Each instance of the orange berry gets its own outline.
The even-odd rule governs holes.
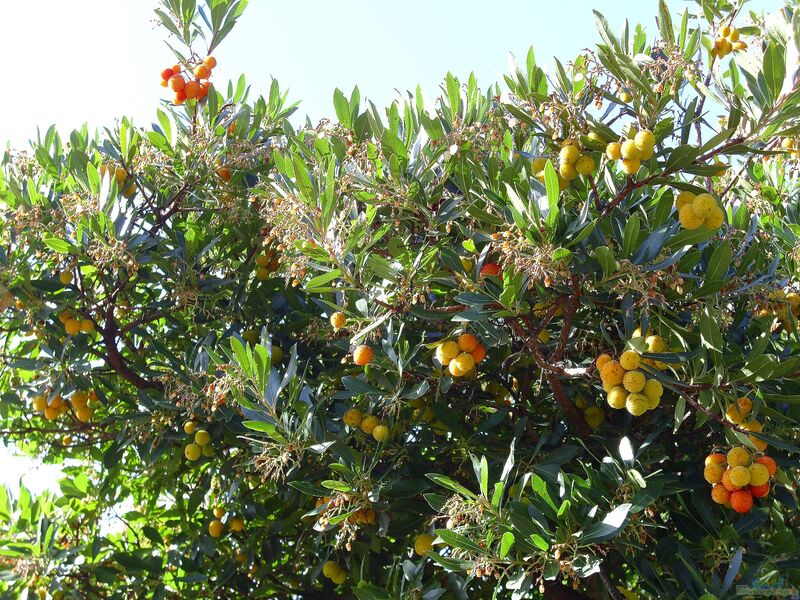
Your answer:
[[[175,75],[170,77],[168,81],[170,87],[173,91],[178,92],[182,91],[185,87],[186,83],[184,79],[181,75]]]
[[[366,365],[370,363],[374,357],[374,352],[369,346],[365,345],[359,345],[355,350],[353,354],[354,361],[356,365],[362,366]]]
[[[161,79],[165,81],[169,80],[175,73],[172,69],[168,68],[169,69],[164,69],[161,73]]]
[[[601,369],[604,365],[612,360],[612,357],[608,354],[604,353],[597,357],[596,362],[595,360],[595,365],[598,370]]]
[[[204,65],[209,69],[211,69],[215,68],[217,64],[217,60],[212,56],[208,56],[204,61]]]
[[[160,83],[161,87],[168,87],[168,83],[167,80],[161,80]]]
[[[216,171],[218,175],[223,181],[228,182],[231,180],[232,176],[231,170],[227,167],[219,167]]]
[[[718,504],[724,504],[729,501],[730,493],[721,483],[717,483],[713,485],[711,492],[711,496],[714,502]]]
[[[731,482],[730,478],[730,474],[732,469],[728,468],[723,472],[721,480],[722,485],[729,491],[733,492],[738,490],[741,488]]]
[[[764,465],[768,470],[770,477],[774,477],[777,470],[777,465],[775,461],[771,457],[767,456],[763,456],[756,458],[754,462]]]
[[[726,463],[726,455],[719,453],[712,453],[707,456],[705,460],[705,465],[707,466],[712,463],[717,464],[722,464]]]
[[[210,68],[205,65],[201,65],[196,68],[194,72],[195,76],[199,79],[208,79],[211,74]]]
[[[200,84],[194,81],[190,81],[185,84],[183,91],[187,99],[193,99],[197,97],[200,92]]]
[[[765,497],[769,493],[770,489],[770,483],[768,482],[762,485],[758,486],[749,485],[748,489],[754,497]]]
[[[173,98],[173,103],[177,105],[183,104],[186,99],[186,95],[182,90],[180,91],[175,93],[174,100]]]
[[[199,92],[197,99],[201,99],[207,96],[210,88],[210,83],[207,81],[205,81],[200,83],[200,94]]]
[[[458,339],[458,344],[460,348],[463,352],[471,353],[477,348],[479,344],[479,340],[475,335],[471,334],[462,334]]]
[[[746,513],[753,507],[753,496],[749,490],[739,490],[731,493],[729,499],[732,509],[738,513]]]
[[[475,363],[479,363],[484,360],[487,354],[487,351],[484,345],[480,344],[469,354],[471,354]]]
[[[171,69],[175,75],[179,74],[182,70],[182,66],[180,64],[176,64],[172,66]]]
[[[600,371],[600,375],[603,382],[613,386],[622,384],[625,374],[625,370],[619,362],[615,360],[611,360],[604,364]]]

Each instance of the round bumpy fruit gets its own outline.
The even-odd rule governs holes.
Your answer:
[[[352,427],[357,427],[361,422],[363,417],[361,412],[357,409],[351,408],[344,413],[343,417],[343,421],[347,426]]]
[[[211,537],[215,538],[219,538],[222,534],[224,530],[224,526],[222,522],[218,519],[214,519],[209,523],[208,528],[208,532]]]
[[[687,191],[682,191],[676,196],[675,201],[676,207],[679,211],[682,208],[687,205],[691,205],[696,197],[696,195],[691,192]]]
[[[590,155],[582,155],[575,163],[575,169],[579,175],[589,175],[595,170],[596,166],[595,162]]]
[[[635,141],[630,139],[623,142],[621,148],[621,155],[624,160],[638,161],[642,155],[642,151],[636,146]]]
[[[454,341],[446,341],[438,346],[436,350],[436,359],[444,366],[449,365],[450,361],[457,356],[461,351],[458,343]]]
[[[345,327],[347,320],[346,315],[341,312],[334,312],[330,318],[330,322],[334,329],[341,329]]]
[[[756,458],[754,462],[765,466],[767,469],[770,477],[774,477],[777,470],[777,465],[775,461],[771,457],[767,456],[763,456]]]
[[[725,455],[720,453],[713,453],[708,455],[705,459],[705,465],[714,464],[720,464],[725,465],[727,459]]]
[[[225,516],[226,512],[224,508],[218,506],[213,509],[213,513],[216,519],[221,519]]]
[[[695,213],[692,205],[687,205],[679,210],[679,221],[683,227],[689,230],[693,230],[698,228],[703,225],[704,219]]]
[[[377,425],[372,432],[373,438],[380,443],[387,442],[390,438],[390,432],[388,427],[384,425]]]
[[[722,478],[725,468],[723,464],[713,463],[705,466],[703,474],[705,479],[708,483],[715,484],[720,482]]]
[[[748,488],[752,495],[759,498],[767,496],[770,490],[770,483],[768,482],[759,486],[755,486],[751,484]]]
[[[730,493],[721,483],[717,483],[712,487],[711,494],[712,499],[715,503],[724,505],[729,501]]]
[[[625,370],[619,362],[615,360],[610,360],[601,368],[600,375],[603,382],[613,386],[622,384],[625,374]]]
[[[562,165],[566,164],[571,165],[575,163],[579,159],[580,153],[579,149],[573,145],[569,145],[562,147],[559,153],[559,160]]]
[[[71,319],[67,320],[64,326],[65,328],[65,332],[69,335],[73,336],[79,334],[81,331],[81,323],[79,320],[70,318]]]
[[[380,424],[380,420],[376,417],[372,415],[369,415],[364,418],[360,422],[359,426],[364,433],[368,434],[372,434],[373,430]]]
[[[598,370],[602,369],[603,366],[612,360],[612,357],[608,354],[604,353],[597,357],[596,362],[595,360],[595,365]]]
[[[622,353],[619,361],[622,366],[625,370],[630,371],[634,370],[638,368],[641,361],[641,357],[638,352],[629,350]]]
[[[194,439],[195,443],[200,446],[204,446],[209,444],[211,440],[211,436],[208,431],[204,430],[198,430],[195,434]]]
[[[190,443],[185,447],[184,452],[185,457],[190,461],[195,461],[199,459],[202,453],[202,449],[198,444]]]
[[[751,457],[750,453],[744,446],[738,446],[730,449],[727,455],[727,462],[730,467],[740,466],[745,466],[749,465]]]
[[[193,421],[188,421],[183,425],[183,429],[185,433],[190,435],[194,434],[197,428],[197,424]]]
[[[634,138],[634,143],[639,150],[643,152],[651,152],[655,145],[655,137],[652,131],[644,129],[637,132]]]
[[[432,548],[435,537],[430,534],[426,533],[422,533],[415,538],[414,547],[415,553],[420,556],[425,556]]]
[[[623,159],[622,164],[622,169],[626,174],[631,175],[635,175],[639,170],[641,166],[640,160],[636,159]]]
[[[229,529],[234,532],[240,532],[244,530],[244,521],[239,517],[233,517],[228,523]]]
[[[355,350],[353,354],[353,358],[356,365],[364,366],[370,363],[374,357],[374,352],[369,346],[365,345],[359,345]]]
[[[726,419],[732,423],[736,424],[740,424],[743,418],[739,408],[735,405],[731,405],[727,407],[725,413]]]
[[[645,388],[646,378],[643,372],[639,371],[628,371],[623,378],[623,385],[628,392],[639,392]]]
[[[731,468],[729,479],[732,484],[740,488],[747,486],[750,482],[750,472],[747,467],[739,465]]]
[[[745,513],[752,509],[753,503],[753,497],[749,490],[739,490],[731,493],[729,500],[731,507],[738,513]]]
[[[477,348],[479,344],[479,340],[475,335],[471,334],[461,334],[458,339],[458,346],[462,352],[470,353]]]
[[[739,408],[741,414],[744,416],[748,415],[752,410],[752,406],[753,404],[751,399],[745,396],[746,397],[741,397],[737,400],[737,404]]]
[[[87,406],[76,409],[76,416],[79,421],[84,422],[89,422],[94,413],[93,409]]]
[[[625,407],[628,393],[622,386],[613,386],[607,394],[607,402],[613,409],[621,409]]]
[[[451,360],[448,367],[450,374],[456,377],[462,376],[471,370],[475,366],[475,361],[471,353],[463,352]]]
[[[590,427],[595,428],[599,427],[603,422],[605,418],[605,414],[603,410],[596,406],[590,406],[584,410],[584,418],[587,423]]]
[[[621,157],[621,144],[617,142],[611,142],[606,147],[606,156],[611,160],[619,160]]]
[[[654,379],[648,379],[645,384],[643,389],[643,393],[651,400],[651,402],[661,398],[663,394],[663,388],[662,384],[658,381]]]
[[[631,415],[636,416],[640,416],[648,410],[650,404],[649,400],[644,394],[638,393],[630,393],[626,400],[626,408]]]
[[[749,466],[749,484],[755,486],[762,486],[768,482],[770,478],[769,472],[766,466],[757,462],[756,462]]]
[[[326,561],[323,565],[322,572],[324,576],[330,579],[334,577],[338,573],[343,569],[339,566],[336,562],[332,561]]]
[[[722,226],[725,220],[725,214],[723,210],[719,207],[715,207],[705,218],[703,224],[706,228],[713,229],[717,229]]]
[[[741,489],[731,481],[730,477],[732,469],[728,467],[723,473],[721,480],[721,482],[727,490],[731,491],[735,491]]]
[[[705,193],[701,193],[695,197],[692,203],[692,209],[697,216],[703,219],[710,215],[713,210],[717,205],[713,197],[709,194]]]
[[[341,570],[331,578],[332,582],[338,585],[342,584],[346,581],[347,577],[347,571]]]

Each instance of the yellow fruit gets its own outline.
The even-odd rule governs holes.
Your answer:
[[[87,319],[83,319],[80,324],[80,328],[81,332],[86,333],[90,333],[94,332],[95,328],[93,320]]]
[[[81,322],[77,319],[69,318],[64,325],[67,334],[73,336],[79,334],[81,330]]]
[[[63,271],[59,273],[59,278],[60,282],[64,285],[68,285],[72,282],[73,276],[71,272],[69,271]]]
[[[611,360],[604,364],[600,371],[601,377],[604,383],[607,383],[613,386],[622,384],[625,375],[625,371],[621,364],[615,360]]]
[[[183,429],[185,433],[190,435],[194,433],[196,433],[195,432],[197,428],[197,424],[193,421],[188,421],[183,425]]]
[[[70,399],[72,406],[76,409],[87,406],[89,397],[87,393],[79,390],[73,393]]]
[[[566,138],[561,142],[561,147],[573,146],[579,149],[580,149],[580,145],[578,140],[574,138]]]
[[[538,173],[544,170],[547,162],[547,159],[543,157],[538,157],[533,159],[531,164],[531,168],[534,174]]]
[[[456,377],[462,376],[472,369],[475,365],[475,361],[471,353],[463,352],[451,360],[448,367],[450,374]]]
[[[343,421],[347,426],[352,427],[357,427],[361,422],[363,417],[361,412],[358,409],[352,408],[346,411],[343,416]]]
[[[461,350],[457,342],[453,341],[446,341],[438,346],[436,350],[436,358],[441,364],[445,366],[449,365],[450,361],[457,356],[458,356]]]
[[[723,472],[725,471],[725,465],[717,463],[713,463],[705,466],[703,475],[706,481],[712,484],[720,482],[722,479]]]
[[[360,366],[364,366],[370,363],[374,357],[374,352],[369,346],[365,345],[360,345],[354,350],[353,356],[355,364]]]
[[[737,41],[733,43],[731,47],[732,51],[735,51],[746,50],[748,47],[747,43],[742,41]]]
[[[744,466],[739,465],[731,468],[730,476],[729,477],[732,484],[739,487],[744,487],[750,483],[750,472],[748,468]]]
[[[347,577],[347,571],[341,570],[331,578],[332,582],[338,585],[342,584],[346,581]]]
[[[692,203],[692,208],[695,214],[702,219],[704,219],[711,214],[711,213],[717,206],[716,200],[711,195],[706,193],[703,193],[696,196]]]
[[[704,220],[703,224],[706,228],[713,229],[717,229],[722,226],[725,220],[725,213],[720,207],[716,206],[709,214]]]
[[[244,524],[243,520],[239,517],[235,517],[229,520],[228,525],[229,529],[234,532],[240,532],[244,530]]]
[[[559,160],[561,165],[573,165],[579,159],[580,153],[579,149],[573,145],[569,145],[562,147],[559,153]]]
[[[262,267],[256,268],[255,274],[256,278],[260,281],[265,281],[269,279],[270,273],[269,269]]]
[[[36,395],[32,400],[32,406],[36,412],[44,412],[47,407],[47,398],[43,395]]]
[[[51,406],[47,406],[44,411],[44,415],[47,420],[52,420],[56,419],[59,415],[59,409]]]
[[[684,206],[692,204],[696,196],[696,195],[691,192],[687,191],[681,191],[675,199],[676,207],[679,211]]]
[[[682,208],[680,210],[678,214],[681,225],[688,230],[693,230],[698,228],[703,225],[704,219],[700,217],[694,212],[693,207],[694,203],[691,205],[686,205]]]
[[[608,354],[602,354],[596,358],[595,364],[598,370],[602,369],[605,364],[612,360],[612,357]]]
[[[602,423],[604,421],[605,415],[604,411],[600,408],[596,406],[590,406],[584,410],[584,418],[587,423],[590,427],[595,428],[599,427]]]
[[[208,445],[212,439],[208,431],[200,429],[202,430],[197,430],[194,436],[194,440],[197,445],[202,446]]]
[[[648,398],[644,394],[638,393],[630,393],[626,400],[626,408],[631,415],[635,416],[639,416],[643,414],[648,410],[650,402]]]
[[[634,161],[639,161],[641,157],[642,152],[636,145],[635,140],[628,139],[623,142],[621,148],[621,155],[623,160]]]
[[[729,501],[730,492],[721,483],[717,483],[712,487],[711,494],[712,498],[715,503],[723,505]]]
[[[607,394],[607,402],[609,406],[615,409],[621,409],[625,407],[628,393],[622,386],[617,385],[610,389]]]
[[[328,578],[332,578],[342,570],[340,566],[336,562],[332,561],[326,561],[323,565],[322,572],[324,576]]]
[[[648,348],[648,352],[656,354],[665,352],[667,348],[666,343],[662,337],[657,335],[651,335],[646,338],[645,342]]]
[[[374,429],[381,423],[378,418],[372,415],[369,415],[364,418],[360,422],[359,426],[362,431],[367,434],[372,434]]]
[[[225,516],[226,512],[224,508],[220,507],[216,507],[213,509],[213,513],[216,519],[221,519]]]
[[[620,101],[621,99],[623,103],[627,103],[631,102],[633,100],[633,96],[628,92],[623,92],[619,94]]]
[[[741,466],[745,466],[749,465],[751,456],[749,451],[744,446],[738,446],[731,449],[727,454],[727,462],[730,467]]]
[[[652,131],[644,129],[637,132],[634,138],[634,145],[642,152],[651,152],[655,145],[655,137]]]
[[[619,160],[621,157],[621,144],[617,142],[612,142],[607,145],[605,151],[607,157],[611,160]]]
[[[213,457],[214,455],[214,450],[212,446],[211,445],[201,446],[201,452],[203,456],[208,457]]]
[[[256,263],[258,267],[266,268],[269,265],[270,259],[267,255],[263,254],[261,254],[256,257]]]
[[[373,438],[380,443],[387,442],[390,438],[390,432],[388,427],[384,425],[376,425],[372,431]]]
[[[622,353],[620,357],[620,363],[624,369],[629,371],[637,369],[639,367],[641,360],[641,355],[635,351],[629,350]]]
[[[414,548],[416,555],[423,556],[432,550],[433,542],[435,538],[430,534],[426,533],[422,533],[416,537],[414,544]]]
[[[341,312],[334,312],[330,318],[330,322],[334,329],[338,330],[345,327],[347,320],[346,315]]]
[[[734,42],[738,41],[740,36],[740,32],[735,28],[730,28],[729,34],[723,37],[728,37],[729,41]]]
[[[580,175],[589,175],[595,170],[596,166],[595,162],[591,156],[584,154],[576,161],[575,166],[576,171]]]
[[[752,404],[753,404],[751,399],[745,396],[746,397],[740,397],[737,401],[738,406],[740,412],[742,416],[745,416],[751,412],[752,408]]]
[[[705,465],[714,464],[720,464],[725,465],[727,460],[725,455],[720,453],[713,453],[708,455],[705,459]]]
[[[193,443],[191,443],[186,446],[184,450],[184,454],[187,459],[191,461],[195,461],[199,459],[202,452],[201,447]]]
[[[568,181],[577,178],[578,173],[574,165],[570,163],[560,163],[558,171],[559,175]]]
[[[550,340],[550,335],[548,331],[546,330],[541,330],[537,336],[537,340],[542,343],[548,343]]]
[[[749,466],[749,484],[755,486],[761,486],[765,484],[769,481],[770,477],[769,471],[765,465],[759,463],[755,463]]]
[[[652,401],[660,398],[663,394],[663,388],[662,384],[658,381],[654,379],[647,379],[644,387],[642,392]]]
[[[640,160],[636,159],[623,159],[622,164],[622,169],[626,174],[631,175],[635,175],[639,171],[641,164]]]
[[[90,420],[93,415],[93,409],[87,406],[85,406],[76,410],[76,416],[80,422],[86,422],[90,421]]]
[[[763,427],[761,423],[757,421],[752,420],[750,421],[742,422],[740,425],[741,428],[749,431],[761,432]],[[763,452],[768,446],[767,442],[753,435],[749,435],[748,438],[756,447],[759,451]]]
[[[276,364],[281,362],[283,357],[283,353],[282,349],[278,346],[273,344],[272,347],[271,360],[272,364]]]
[[[725,413],[727,420],[735,424],[740,424],[743,418],[740,411],[738,407],[734,405],[729,405],[726,410]]]
[[[216,519],[210,522],[208,526],[208,532],[211,537],[215,538],[219,538],[222,534],[224,530],[224,525],[220,520]]]
[[[644,389],[646,380],[644,373],[640,371],[628,371],[623,378],[623,385],[626,390],[630,392],[639,392]]]

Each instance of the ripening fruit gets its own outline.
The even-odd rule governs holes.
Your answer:
[[[767,468],[770,477],[774,477],[777,470],[777,465],[775,461],[771,457],[767,456],[763,456],[756,458],[754,462],[763,465]]]
[[[652,131],[648,129],[644,129],[637,132],[634,138],[634,145],[643,153],[651,152],[655,145],[655,137]]]
[[[374,356],[374,352],[369,346],[365,345],[359,345],[355,350],[353,354],[354,363],[360,366],[364,366],[368,364],[373,360]]]
[[[479,344],[477,348],[470,353],[473,359],[475,364],[482,362],[485,358],[487,354],[486,348],[483,344]]]
[[[194,73],[196,78],[201,79],[208,79],[211,74],[211,69],[204,64],[195,68]]]
[[[331,578],[332,582],[338,585],[342,584],[346,581],[347,577],[347,571],[341,570]]]
[[[216,170],[217,175],[225,182],[229,182],[232,177],[232,173],[229,167],[220,166]]]
[[[743,429],[749,431],[761,432],[763,427],[761,423],[757,421],[752,420],[743,422],[739,425]],[[767,442],[753,435],[748,435],[749,440],[754,444],[759,451],[763,452],[768,446]]]
[[[208,457],[213,457],[215,453],[213,447],[210,445],[206,445],[201,447],[201,451],[203,456]]]
[[[357,427],[361,423],[363,416],[361,412],[358,409],[352,408],[346,411],[343,416],[343,421],[347,426],[352,427]]]
[[[750,473],[747,467],[739,465],[731,468],[729,477],[732,484],[738,487],[744,487],[750,483]]]
[[[617,142],[612,142],[607,145],[605,152],[607,157],[611,160],[619,160],[621,157],[621,144]]]
[[[196,422],[192,421],[188,421],[183,425],[183,429],[185,433],[190,435],[194,433],[196,431],[197,427],[197,426]]]
[[[175,92],[182,92],[186,84],[184,78],[180,75],[174,75],[168,79],[168,84],[171,90]]]
[[[642,153],[640,149],[636,146],[635,141],[630,139],[623,142],[621,148],[621,155],[624,160],[635,161],[639,161],[641,157]]]
[[[76,409],[76,416],[79,421],[84,422],[89,422],[94,413],[93,409],[87,406]]]
[[[561,165],[573,165],[579,159],[580,153],[579,148],[574,145],[570,144],[562,147],[559,153],[559,160]]]
[[[461,349],[458,343],[454,341],[447,341],[436,347],[436,359],[444,366],[449,365],[450,361],[460,353]]]
[[[225,516],[226,512],[224,508],[220,507],[215,507],[212,511],[216,519],[221,519]]]
[[[693,209],[693,205],[687,205],[680,209],[678,214],[681,225],[688,230],[693,230],[698,228],[703,225],[704,219],[696,214]]]
[[[692,203],[692,209],[697,216],[703,219],[710,215],[713,209],[717,207],[717,204],[715,200],[710,194],[702,193],[695,197]]]
[[[484,276],[500,276],[502,270],[499,264],[490,262],[488,263],[484,263],[480,270],[480,274]]]
[[[197,445],[202,446],[208,445],[211,441],[211,437],[208,431],[201,429],[202,430],[197,430],[194,436],[194,440]]]
[[[727,460],[725,455],[720,453],[713,453],[708,455],[705,459],[705,465],[714,464],[725,464]]]
[[[94,322],[89,319],[83,319],[80,323],[80,328],[81,332],[86,333],[93,333],[95,330]]]
[[[57,418],[60,413],[58,408],[51,406],[47,406],[44,411],[44,415],[47,420],[53,420]]]
[[[368,415],[361,420],[359,426],[362,431],[367,434],[372,434],[375,428],[380,425],[380,420],[373,415]]]
[[[663,388],[662,384],[658,381],[654,379],[648,379],[642,391],[652,402],[656,400],[660,399],[663,394]]]
[[[753,404],[751,399],[745,396],[746,397],[740,397],[737,401],[738,406],[741,414],[744,416],[750,413],[752,409],[752,404]]]
[[[755,487],[761,486],[768,482],[770,478],[770,474],[766,466],[756,462],[749,466],[750,485],[757,486]]]
[[[386,425],[381,424],[374,427],[372,431],[372,435],[374,439],[380,443],[383,443],[389,440],[391,436],[389,429]]]
[[[280,346],[273,344],[271,350],[271,364],[277,364],[281,362],[283,357],[283,352]]]
[[[330,322],[334,329],[337,330],[344,328],[346,324],[347,320],[346,315],[341,312],[334,312],[330,317]]]
[[[190,461],[195,461],[199,459],[202,453],[201,447],[198,444],[190,443],[185,447],[184,452],[185,457]]]
[[[727,462],[730,467],[741,466],[745,466],[749,465],[751,457],[750,452],[743,446],[732,447],[727,454]]]
[[[562,162],[559,166],[558,173],[561,177],[568,181],[574,179],[578,176],[578,173],[574,165],[574,164]]]
[[[433,542],[435,538],[430,534],[426,533],[422,533],[416,537],[414,544],[414,550],[417,555],[421,556],[425,556],[428,552],[432,550]]]
[[[615,360],[611,360],[604,364],[600,371],[601,378],[603,382],[613,386],[622,384],[625,374],[625,370],[619,362]]]
[[[608,354],[604,353],[597,357],[595,364],[598,370],[601,370],[604,365],[612,360],[612,357]]]
[[[621,92],[619,95],[620,100],[625,103],[629,103],[633,100],[633,96],[628,92]]]
[[[175,92],[173,99],[173,104],[178,105],[183,104],[186,99],[186,95],[184,91],[182,90],[178,92]]]
[[[270,271],[266,268],[260,267],[255,270],[256,279],[260,281],[264,281],[268,279],[270,275]]]
[[[238,517],[234,517],[228,521],[228,526],[230,531],[236,532],[240,532],[244,530],[244,522],[242,518]]]
[[[209,69],[213,69],[215,68],[217,64],[217,60],[212,56],[208,56],[203,61],[205,66]]]
[[[208,532],[211,537],[215,538],[219,538],[222,534],[224,530],[224,526],[222,522],[218,519],[214,519],[209,523],[208,528]]]
[[[728,468],[724,470],[722,477],[721,482],[727,490],[731,491],[735,491],[741,488],[737,486],[730,480],[731,468]]]
[[[728,421],[735,424],[740,424],[743,418],[739,409],[737,405],[731,405],[726,408],[725,414]]]
[[[81,330],[81,321],[77,319],[71,318],[66,321],[64,325],[66,333],[72,336],[79,334]]]
[[[639,416],[643,414],[648,410],[650,402],[648,398],[644,394],[638,393],[630,393],[626,400],[626,408],[631,415],[635,416]]]
[[[621,409],[625,407],[628,393],[622,386],[617,385],[612,387],[607,394],[607,402],[609,406],[615,409]]]
[[[336,562],[332,561],[327,561],[323,564],[322,571],[323,575],[329,579],[334,577],[338,573],[343,569],[339,566]]]
[[[470,353],[476,349],[479,344],[479,340],[475,335],[466,333],[459,336],[458,341],[458,346],[462,352]]]
[[[705,479],[708,483],[715,484],[721,481],[725,468],[723,464],[716,463],[712,463],[705,466],[703,474]]]
[[[711,492],[711,496],[713,501],[718,504],[724,505],[729,501],[730,493],[721,483],[716,483],[712,488]]]
[[[680,212],[680,209],[687,205],[691,205],[696,197],[696,195],[689,191],[682,191],[676,196],[675,201],[676,207]]]
[[[622,169],[626,174],[631,175],[635,175],[639,170],[641,166],[640,160],[636,159],[623,159],[622,164]]]
[[[575,163],[575,169],[579,175],[589,175],[595,170],[596,166],[595,162],[591,156],[584,154],[578,158],[578,159]]]
[[[33,409],[37,412],[44,412],[47,407],[47,398],[43,395],[37,395],[32,399],[32,403]]]
[[[752,495],[759,498],[767,496],[770,490],[770,483],[768,482],[759,486],[755,486],[751,484],[748,488]]]
[[[474,267],[474,265],[473,261],[469,259],[464,257],[460,257],[460,260],[462,267],[467,274],[471,273]]]
[[[174,74],[173,70],[170,68],[166,68],[168,69],[164,69],[161,73],[161,79],[164,81],[168,81]]]
[[[455,377],[461,377],[473,368],[475,364],[475,361],[471,353],[463,352],[450,361],[448,368],[451,375]]]
[[[584,411],[584,418],[588,425],[592,428],[596,428],[600,426],[603,422],[605,418],[605,414],[603,410],[599,407],[595,406],[589,406]]]
[[[738,513],[746,513],[753,507],[753,497],[749,490],[739,490],[731,493],[729,499],[730,504],[734,511]]]
[[[200,92],[200,84],[194,81],[190,81],[185,84],[183,91],[187,99],[196,99]]]
[[[64,285],[68,285],[72,282],[73,278],[72,272],[68,271],[63,271],[59,273],[59,281]]]
[[[639,392],[644,389],[646,378],[643,372],[639,371],[628,371],[623,377],[623,385],[626,390],[630,392]]]
[[[641,361],[641,357],[639,353],[635,351],[629,350],[622,353],[619,361],[622,366],[625,370],[630,371],[637,369],[639,366]]]

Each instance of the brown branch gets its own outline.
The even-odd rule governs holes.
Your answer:
[[[106,354],[105,358],[111,368],[124,379],[140,389],[145,389],[152,388],[161,389],[160,385],[149,381],[145,379],[131,369],[118,349],[117,342],[119,331],[118,325],[114,318],[114,304],[112,303],[109,307],[106,313],[106,318],[105,327],[100,330],[101,335],[106,347]]]

